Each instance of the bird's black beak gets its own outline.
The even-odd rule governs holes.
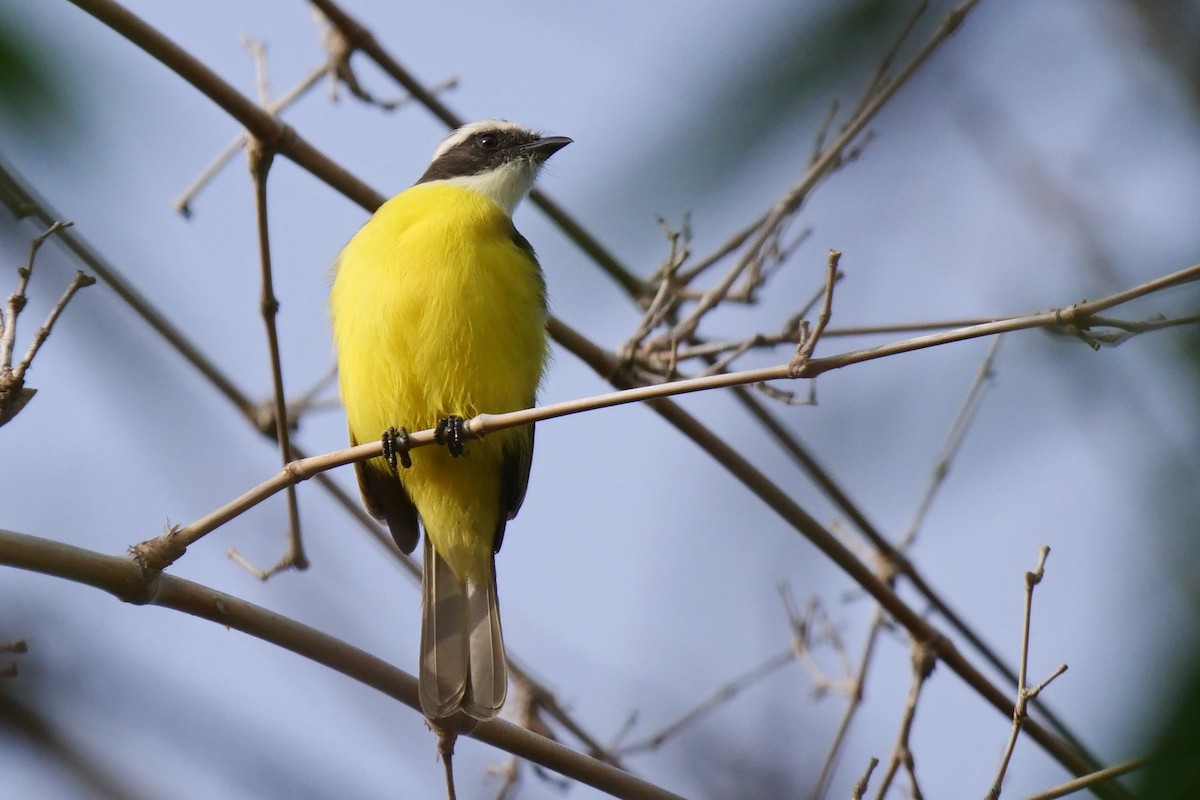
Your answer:
[[[522,155],[531,155],[538,159],[543,161],[573,141],[569,137],[557,136],[547,136],[521,145],[517,148]]]

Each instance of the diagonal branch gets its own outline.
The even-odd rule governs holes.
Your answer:
[[[168,574],[147,576],[136,563],[126,558],[105,555],[74,546],[0,529],[0,564],[56,576],[107,591],[123,602],[173,609],[241,631],[333,669],[420,712],[416,679],[381,659],[301,623],[228,594]],[[633,800],[679,800],[678,796],[615,767],[589,757],[498,718],[483,724],[467,735],[617,797]]]

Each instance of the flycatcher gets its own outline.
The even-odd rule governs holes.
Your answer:
[[[545,283],[533,249],[510,218],[549,157],[572,141],[568,137],[546,136],[510,122],[489,119],[460,128],[443,141],[418,182],[384,204],[347,244],[336,261],[330,306],[339,366],[339,382],[352,444],[384,438],[385,450],[396,446],[405,469],[396,470],[394,455],[355,464],[365,509],[386,523],[400,550],[412,553],[418,540],[418,519],[425,532],[419,683],[422,711],[429,720],[461,725],[494,718],[506,698],[507,668],[500,623],[494,564],[508,521],[515,517],[526,493],[534,442],[533,425],[498,432],[465,446],[463,422],[479,413],[500,413],[532,407],[548,356]],[[404,450],[404,430],[436,428],[447,446]]]

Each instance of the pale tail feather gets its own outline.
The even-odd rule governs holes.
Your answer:
[[[434,551],[426,534],[424,549],[422,622],[420,650],[419,695],[423,712],[428,719],[437,719],[451,715],[459,708],[468,688],[469,644],[466,634],[468,614],[465,586],[457,579],[444,559]]]
[[[443,719],[461,711],[478,720],[492,719],[506,700],[507,668],[502,640],[494,568],[482,581],[466,583],[457,579],[443,558],[433,549],[426,535],[424,548],[425,566],[423,573],[423,612],[419,684],[419,694],[423,713],[431,720]]]
[[[470,644],[470,683],[467,696],[463,703],[463,710],[476,719],[485,720],[495,717],[504,703],[507,689],[507,665],[502,636],[494,567],[489,563],[488,575],[482,581],[468,583],[468,612],[471,625]]]

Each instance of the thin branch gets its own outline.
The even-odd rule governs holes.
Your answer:
[[[852,800],[862,800],[868,788],[871,775],[879,763],[879,759],[872,756],[869,760],[868,765],[863,775],[853,786],[851,794]]]
[[[37,330],[25,355],[14,370],[13,375],[17,381],[22,381],[34,358],[42,345],[49,336],[53,327],[69,302],[78,290],[96,284],[95,278],[81,271],[77,271],[67,288],[49,314],[45,323]]]
[[[50,224],[49,228],[36,236],[31,240],[28,257],[24,266],[18,268],[18,284],[16,290],[8,297],[5,310],[0,315],[0,367],[11,367],[17,327],[17,319],[27,303],[27,290],[38,252],[46,240],[51,236],[70,227],[73,223],[69,221],[56,221]]]
[[[811,598],[802,614],[798,611],[787,586],[781,586],[780,594],[792,633],[790,645],[788,649],[807,671],[814,685],[814,694],[819,696],[836,691],[850,695],[856,690],[850,679],[851,669],[847,659],[843,642],[825,613],[817,597]],[[832,677],[817,661],[813,654],[812,643],[814,626],[820,624],[819,640],[829,644],[840,664],[843,675],[837,678]]]
[[[277,327],[278,302],[274,290],[268,218],[267,182],[274,155],[256,139],[251,139],[246,149],[254,191],[256,226],[259,249],[261,295],[260,306],[268,342],[268,355],[273,387],[275,426],[274,434],[280,450],[281,462],[285,465],[293,460],[294,454],[291,444],[287,408]],[[286,488],[286,499],[288,514],[288,548],[282,558],[270,569],[251,571],[261,580],[266,580],[281,571],[292,568],[303,570],[309,566],[303,547],[297,493],[293,485]],[[245,561],[231,548],[230,555],[244,565]]]
[[[381,442],[373,442],[323,455],[290,462],[275,477],[244,493],[236,499],[184,528],[172,528],[159,537],[136,545],[133,550],[150,570],[161,570],[181,556],[187,547],[207,534],[281,490],[307,479],[320,472],[357,461],[378,457],[382,454]],[[813,360],[797,367],[790,364],[644,386],[503,414],[480,414],[467,421],[465,429],[469,437],[478,438],[500,430],[598,409],[706,390],[759,383],[767,380],[790,378],[795,370],[806,371]],[[416,448],[436,443],[433,428],[410,434],[409,447]],[[566,328],[558,323],[551,327],[552,331]],[[819,324],[812,340],[820,334]]]
[[[1138,757],[1114,766],[1099,770],[1064,783],[1051,789],[1029,796],[1024,800],[1054,800],[1087,789],[1095,788],[1099,784],[1103,784],[1136,770],[1144,768],[1150,763],[1151,759],[1146,757]]]
[[[795,660],[795,655],[790,647],[765,659],[741,675],[719,686],[708,696],[693,708],[674,721],[639,741],[617,748],[617,753],[622,756],[655,750],[682,731],[721,706],[736,698],[742,692]]]
[[[579,741],[590,756],[623,769],[625,768],[618,757],[579,725],[564,709],[554,694],[543,684],[531,676],[528,670],[509,653],[509,670],[514,680],[523,683],[532,695],[539,709]],[[526,726],[538,733],[541,728],[534,726]]]
[[[910,778],[913,800],[921,800],[922,796],[917,781],[914,756],[910,748],[910,737],[922,689],[932,672],[937,662],[936,650],[928,644],[913,639],[911,656],[912,678],[895,744],[876,796],[878,800],[882,800],[886,795],[897,772],[902,766]]]
[[[148,575],[130,559],[104,555],[59,542],[0,529],[0,564],[16,567],[82,583],[108,592],[124,602],[173,609],[241,631],[326,666],[407,705],[420,714],[416,678],[374,656],[315,629],[231,595],[168,574]],[[480,725],[467,735],[617,797],[633,800],[679,800],[678,795],[498,718]]]
[[[1025,598],[1019,678],[1017,689],[1017,696],[1013,712],[1013,723],[1009,738],[996,776],[991,787],[985,796],[986,800],[998,800],[1001,794],[1002,784],[1022,728],[1028,718],[1027,704],[1033,700],[1055,679],[1067,670],[1067,664],[1062,664],[1043,681],[1032,689],[1027,687],[1027,677],[1033,594],[1034,588],[1043,579],[1046,560],[1050,552],[1050,547],[1043,545],[1039,550],[1039,558],[1034,571],[1025,573]]]
[[[815,328],[809,333],[806,325],[802,324],[801,328],[802,332],[801,341],[794,357],[789,365],[796,372],[802,371],[804,367],[811,360],[815,347],[825,330],[832,314],[832,304],[834,288],[839,276],[838,267],[841,255],[840,251],[831,249],[828,254],[826,270],[826,279],[822,305]]]
[[[1000,340],[998,335],[983,359],[954,419],[938,460],[932,472],[930,483],[909,526],[894,545],[879,549],[879,577],[891,586],[902,569],[901,564],[911,566],[907,560],[897,561],[892,554],[899,556],[912,545],[922,522],[957,453],[980,402],[987,379],[991,376],[992,366]],[[854,691],[842,717],[822,767],[820,776],[811,796],[820,799],[827,792],[851,723],[861,705],[863,691],[874,650],[880,634],[887,625],[887,618],[881,607],[877,605],[873,613],[858,668],[853,680]]]
[[[192,217],[192,205],[197,197],[226,165],[245,147],[250,137],[249,132],[243,131],[233,137],[172,204],[176,211],[185,217]],[[267,103],[264,107],[269,113],[279,114],[317,84],[328,72],[328,63],[316,66],[290,90],[276,101]]]
[[[851,115],[852,119],[861,114],[866,104],[883,85],[899,51],[915,29],[916,25],[928,9],[928,2],[922,0],[910,16],[908,21],[897,36],[893,44],[880,61],[861,96],[860,104]]]
[[[1016,671],[986,642],[972,628],[925,579],[903,552],[892,545],[866,516],[845,490],[799,439],[744,387],[735,387],[732,392],[746,410],[764,426],[784,448],[786,452],[876,550],[879,561],[888,568],[888,576],[904,576],[938,614],[1015,687],[1018,679]],[[840,741],[848,730],[849,718],[844,715],[811,798],[824,797],[840,752]],[[1072,732],[1043,702],[1039,701],[1038,708],[1043,719],[1081,753],[1087,753],[1086,748]],[[869,636],[863,651],[863,662],[869,662],[878,631]],[[883,624],[887,619],[877,607],[874,626]],[[858,680],[863,680],[861,665],[856,674]],[[829,337],[831,329],[826,329],[825,337]],[[847,709],[847,713],[852,716],[854,711]],[[1087,760],[1096,762],[1089,754]],[[861,695],[861,685],[856,693]]]
[[[32,239],[26,264],[18,269],[18,287],[8,298],[5,308],[0,309],[0,427],[14,418],[28,403],[36,393],[35,389],[25,387],[24,378],[36,355],[48,337],[67,304],[79,289],[94,284],[96,278],[78,271],[41,326],[36,331],[22,360],[13,368],[12,361],[15,345],[18,318],[28,302],[27,291],[38,251],[48,238],[71,227],[72,222],[54,221],[46,230]]]
[[[950,467],[960,448],[967,431],[973,422],[988,381],[992,376],[992,367],[1003,335],[998,335],[993,340],[980,364],[955,416],[933,471],[927,488],[909,525],[896,543],[897,549],[906,550],[913,543],[940,489],[949,473]]]
[[[314,67],[292,87],[276,100],[271,100],[266,90],[265,47],[258,51],[254,46],[248,47],[255,58],[259,104],[269,114],[277,116],[294,104],[329,75],[334,88],[333,99],[337,100],[336,87],[343,82],[356,98],[387,111],[392,111],[413,100],[412,94],[395,101],[378,101],[362,88],[350,66],[350,60],[353,50],[344,37],[321,16],[324,31],[320,39],[326,51],[326,59]],[[249,141],[251,134],[243,130],[233,137],[210,163],[173,203],[173,207],[185,217],[191,217],[193,204],[197,196]],[[434,95],[457,87],[458,79],[451,77],[431,86],[428,91]]]
[[[844,745],[851,725],[863,701],[867,674],[874,655],[876,644],[887,623],[887,618],[880,605],[876,605],[873,612],[866,639],[859,661],[851,678],[849,690],[847,694],[849,699],[830,744],[817,781],[810,795],[813,800],[823,798],[827,792],[844,749]]]
[[[1113,307],[1165,289],[1200,279],[1200,264],[1189,267],[1094,301],[1083,301],[1063,308],[1020,317],[1013,317],[900,341],[890,344],[857,350],[828,358],[812,359],[799,377],[813,377],[827,371],[904,352],[911,352],[933,346],[1012,331],[1034,328],[1065,327],[1075,332],[1085,331],[1092,326],[1096,315]]]
[[[642,319],[632,335],[618,350],[628,360],[632,361],[646,336],[673,314],[678,303],[680,289],[687,282],[680,282],[677,277],[678,271],[689,255],[688,242],[690,235],[689,221],[686,216],[680,231],[669,227],[664,219],[659,218],[659,225],[669,243],[668,255],[656,272],[659,284],[656,294],[645,307]]]
[[[922,321],[906,323],[884,323],[872,325],[842,326],[831,327],[826,332],[826,337],[843,337],[920,332],[925,331],[944,330],[988,323],[1003,317],[997,316],[987,316],[942,320]]]
[[[718,304],[729,291],[743,271],[760,262],[766,249],[782,223],[797,211],[812,190],[827,174],[838,166],[843,156],[860,134],[896,93],[959,26],[979,0],[968,0],[948,13],[942,23],[908,63],[891,79],[884,83],[850,120],[821,156],[812,162],[803,177],[774,204],[746,250],[732,269],[698,301],[696,305],[676,327],[672,334],[679,340],[689,339],[695,332],[702,317]]]

